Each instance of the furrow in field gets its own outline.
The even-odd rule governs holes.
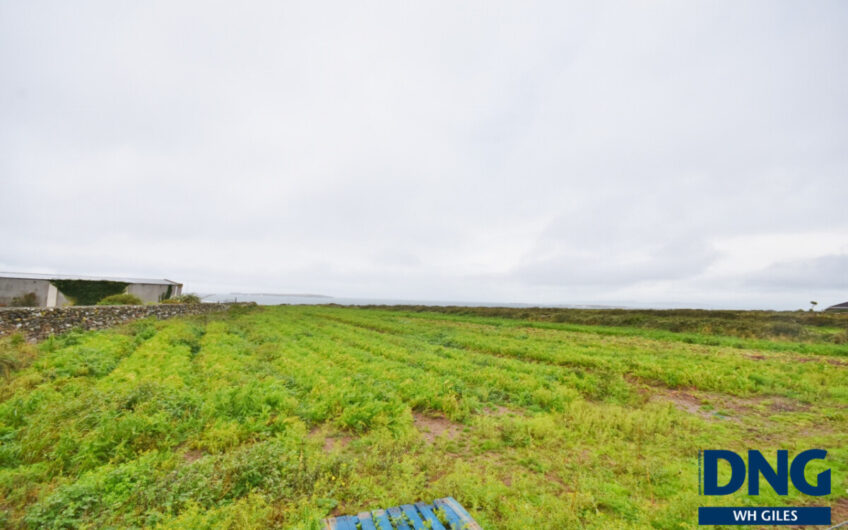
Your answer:
[[[464,396],[485,400],[493,394],[487,387],[492,385],[477,385],[476,388],[463,385],[457,386],[457,376],[449,374],[444,370],[425,370],[410,363],[406,357],[401,360],[388,359],[334,340],[328,340],[325,325],[317,324],[310,327],[308,335],[321,336],[317,339],[307,336],[300,339],[295,347],[300,348],[306,347],[312,350],[316,359],[316,367],[324,372],[337,367],[345,372],[338,377],[347,387],[357,391],[362,388],[372,395],[376,393],[392,394],[397,393],[413,408],[432,408],[450,413],[457,413],[457,401]],[[364,381],[366,385],[360,385]]]
[[[708,346],[717,346],[741,349],[752,349],[792,355],[799,354],[808,354],[841,357],[848,356],[848,345],[838,344],[799,342],[791,340],[762,339],[692,332],[678,332],[660,329],[565,323],[511,319],[431,312],[387,311],[380,309],[372,312],[385,312],[425,321],[433,321],[469,323],[506,329],[528,329],[587,334],[609,337],[621,337],[642,338],[669,343],[679,343]]]
[[[183,388],[191,384],[194,380],[191,368],[191,349],[186,342],[194,335],[186,322],[175,320],[137,348],[128,356],[123,358],[119,365],[110,373],[98,381],[97,387],[104,390],[118,386],[132,387],[146,382],[174,389]]]
[[[305,348],[312,351],[320,370],[325,371],[333,369],[332,385],[344,386],[349,395],[349,401],[355,401],[351,396],[362,394],[362,400],[379,399],[396,396],[413,409],[433,408],[454,415],[458,415],[460,408],[469,409],[459,405],[461,394],[471,394],[470,389],[457,388],[455,384],[437,372],[424,370],[407,362],[390,359],[335,341],[328,340],[325,336],[319,339],[306,338],[299,341],[298,348]]]
[[[496,390],[511,403],[540,406],[544,408],[561,408],[566,401],[574,400],[579,390],[589,396],[594,396],[600,387],[609,390],[610,380],[604,381],[595,374],[582,373],[578,376],[574,372],[542,364],[535,364],[513,359],[496,357],[487,354],[434,345],[407,337],[398,337],[370,332],[345,324],[334,322],[329,327],[323,326],[324,333],[342,340],[349,346],[404,366],[412,365],[420,367],[423,371],[457,379],[485,394],[491,394],[491,390]],[[627,393],[627,384],[619,378],[620,391],[617,397],[624,397]],[[367,337],[367,332],[375,335]]]
[[[321,316],[380,333],[398,336],[421,336],[432,342],[495,355],[505,355],[558,365],[593,368],[673,388],[694,388],[710,391],[729,391],[734,394],[772,394],[809,400],[848,397],[848,370],[833,371],[827,363],[794,363],[790,357],[780,355],[769,358],[733,348],[712,348],[674,343],[670,345],[639,339],[642,344],[626,344],[628,351],[619,350],[622,340],[616,339],[614,345],[609,344],[606,337],[602,338],[603,347],[582,348],[576,351],[569,334],[556,343],[554,338],[538,341],[535,335],[520,338],[492,334],[493,328],[481,330],[474,326],[468,332],[458,328],[467,327],[454,323],[434,327],[434,321],[428,321],[428,326],[407,322],[407,316],[392,316],[403,321],[393,323],[387,318],[375,323],[366,318],[360,318],[317,310],[313,316]],[[774,375],[766,380],[759,375],[765,369]],[[834,385],[834,378],[843,380],[846,385]]]
[[[608,363],[604,359],[608,354],[601,356],[580,352],[581,353],[570,352],[570,357],[557,356],[556,352],[542,351],[534,351],[523,348],[511,348],[502,343],[485,344],[462,341],[462,337],[451,330],[449,337],[443,329],[435,328],[439,331],[434,332],[431,325],[426,331],[423,327],[403,326],[393,327],[385,325],[375,326],[369,322],[361,320],[343,318],[335,315],[318,313],[313,316],[336,321],[354,327],[388,336],[402,337],[406,339],[455,350],[470,351],[502,358],[512,358],[528,363],[543,363],[558,366],[590,368],[601,370],[608,369]],[[557,345],[562,347],[562,341]]]
[[[201,375],[210,400],[220,413],[231,416],[244,416],[238,409],[253,408],[254,412],[294,414],[307,421],[315,421],[315,410],[311,405],[316,389],[328,386],[328,363],[328,359],[315,357],[312,353],[297,347],[297,342],[303,331],[298,319],[292,320],[277,319],[261,314],[256,317],[259,322],[246,332],[235,323],[231,326],[210,324],[195,361],[195,368]],[[320,408],[322,403],[318,400],[315,408]],[[257,404],[256,399],[265,400]]]
[[[403,376],[409,379],[420,378],[420,373],[395,369],[387,373],[385,363],[364,362],[322,337],[314,338],[311,329],[300,320],[296,322],[280,323],[263,336],[255,335],[254,339],[260,342],[259,349],[269,345],[264,354],[279,376],[298,387],[302,406],[298,414],[309,422],[321,422],[334,417],[342,427],[360,430],[370,426],[372,422],[387,424],[397,423],[403,412],[402,401],[395,393],[395,386],[392,382]]]

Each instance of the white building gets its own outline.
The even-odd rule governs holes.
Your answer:
[[[80,285],[84,282],[101,283],[113,289],[137,296],[144,302],[156,302],[181,295],[182,284],[165,279],[151,279],[96,277],[56,274],[41,274],[0,272],[0,306],[11,306],[14,299],[28,299],[31,303],[26,304],[41,307],[53,307],[71,305],[70,295],[62,292],[60,287],[64,285]]]

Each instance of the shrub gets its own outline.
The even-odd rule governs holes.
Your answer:
[[[116,294],[108,296],[97,302],[97,305],[142,305],[142,300],[136,296],[131,294]]]
[[[769,329],[770,333],[774,336],[796,338],[802,337],[805,333],[805,331],[802,325],[794,322],[778,322],[770,324]]]
[[[37,295],[33,292],[31,292],[20,296],[12,298],[10,302],[10,306],[15,307],[31,307],[38,306]]]
[[[179,296],[162,300],[162,303],[169,304],[197,304],[201,303],[201,299],[198,295],[189,293],[184,295]]]

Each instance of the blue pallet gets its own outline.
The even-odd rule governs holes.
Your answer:
[[[458,502],[450,497],[435,500],[432,504],[421,503],[409,504],[368,512],[362,512],[355,516],[342,516],[324,519],[324,530],[467,530],[482,530],[482,528]],[[447,521],[447,525],[443,524],[436,515],[439,510],[443,515],[443,519]]]

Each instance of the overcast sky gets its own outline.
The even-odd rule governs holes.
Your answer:
[[[53,2],[0,0],[0,270],[171,278],[185,283],[188,291],[308,292],[339,296],[484,301],[794,309],[848,301],[848,6],[846,2],[479,2]]]

